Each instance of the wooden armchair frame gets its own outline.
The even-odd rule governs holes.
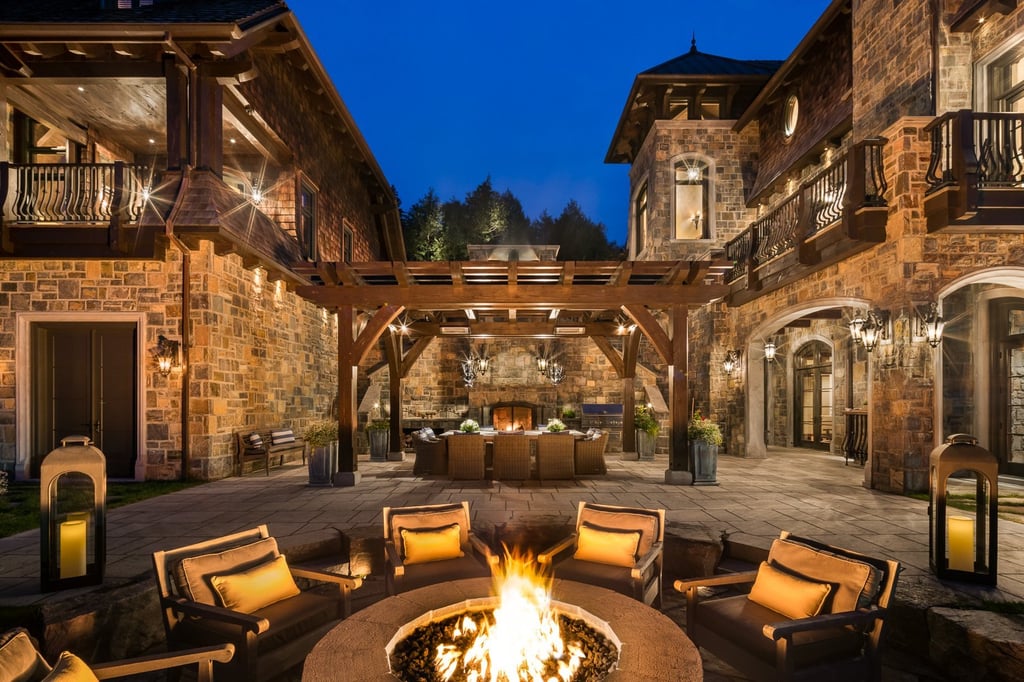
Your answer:
[[[153,552],[153,559],[159,594],[159,602],[169,648],[176,649],[203,644],[204,632],[191,626],[209,623],[209,639],[218,636],[232,642],[236,649],[234,660],[222,673],[226,678],[252,682],[269,679],[302,662],[309,651],[325,633],[350,614],[351,591],[361,586],[361,578],[290,566],[291,576],[327,585],[326,592],[317,592],[314,588],[305,589],[298,595],[252,613],[244,613],[220,606],[196,601],[181,593],[176,576],[179,566],[184,559],[216,554],[248,545],[271,537],[265,524],[253,529],[170,550]],[[282,627],[296,627],[301,633],[271,649],[261,650],[260,643],[274,634],[276,622]],[[318,613],[309,612],[306,618],[322,621],[307,627],[303,625],[303,613],[281,613],[290,605],[299,605],[299,600],[317,599]],[[330,615],[332,601],[336,606],[336,611]],[[180,630],[190,633],[179,635]]]
[[[877,559],[843,549],[793,536],[783,531],[780,539],[789,539],[835,555],[867,561],[883,572],[876,597],[868,607],[839,613],[829,613],[797,619],[789,619],[778,613],[778,621],[763,623],[762,635],[774,644],[774,660],[767,660],[753,652],[749,646],[702,625],[698,608],[701,601],[700,588],[717,587],[736,587],[743,594],[720,599],[742,599],[757,577],[757,570],[675,581],[674,588],[686,594],[687,634],[698,646],[708,650],[745,675],[755,680],[879,680],[881,676],[881,658],[882,638],[888,607],[895,591],[900,566],[897,561]],[[822,635],[852,628],[863,633],[863,647],[859,655],[832,658],[803,668],[797,665],[801,637]]]

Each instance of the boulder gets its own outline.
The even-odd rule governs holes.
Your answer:
[[[930,637],[929,655],[932,661],[948,675],[948,679],[976,682],[1001,681],[1010,682],[1024,679],[1024,622],[1021,618],[985,611],[939,607],[928,610],[928,629]]]

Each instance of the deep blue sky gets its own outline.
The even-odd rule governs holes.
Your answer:
[[[589,217],[605,224],[609,238],[623,244],[628,220],[628,166],[604,164],[604,157],[636,74],[688,51],[695,32],[699,51],[739,59],[786,59],[828,4],[828,0],[717,0],[710,2],[650,0],[641,3],[601,0],[519,0],[514,3],[454,0],[379,0],[375,1],[288,0],[387,177],[397,189],[404,208],[409,208],[432,187],[442,199],[462,198],[489,175],[498,191],[508,189],[520,199],[528,216],[535,219],[545,209],[556,217],[570,199],[576,199]]]

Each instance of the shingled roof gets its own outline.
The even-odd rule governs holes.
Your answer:
[[[639,76],[771,76],[784,62],[780,60],[739,60],[700,52],[697,48],[695,37],[691,42],[691,49],[686,53],[642,72]]]
[[[56,23],[119,23],[123,24],[144,23],[174,23],[189,24],[216,23],[237,24],[244,27],[249,21],[289,9],[283,0],[179,0],[171,2],[157,0],[150,6],[118,10],[116,0],[109,0],[105,3],[100,0],[42,0],[37,2],[7,0],[0,4],[0,22],[17,24]]]

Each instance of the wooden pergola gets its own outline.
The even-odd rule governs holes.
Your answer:
[[[721,261],[512,261],[309,263],[296,269],[312,283],[295,288],[299,295],[338,315],[338,389],[339,467],[343,482],[358,482],[355,447],[357,368],[382,338],[390,373],[390,407],[392,443],[401,443],[401,381],[430,342],[438,336],[476,338],[512,337],[545,338],[590,338],[605,355],[621,380],[624,414],[623,449],[634,450],[634,380],[641,335],[645,337],[668,367],[669,407],[671,420],[670,467],[672,471],[688,471],[686,424],[688,417],[687,356],[687,322],[689,309],[723,298],[728,292],[721,275],[731,264]],[[617,336],[623,339],[620,351],[610,339]]]

